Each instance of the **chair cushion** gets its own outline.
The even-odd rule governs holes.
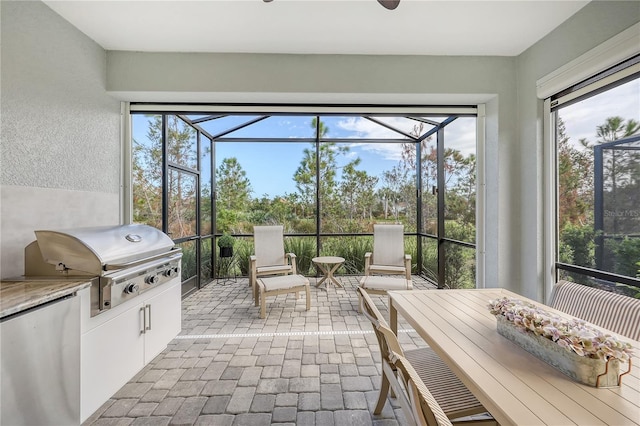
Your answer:
[[[301,275],[286,275],[284,276],[271,277],[265,278],[261,278],[257,280],[265,289],[265,291],[269,291],[285,289],[307,285],[310,283],[307,278]]]
[[[429,347],[405,351],[405,357],[409,361],[432,394],[444,412],[455,417],[464,416],[482,412],[486,410],[470,391],[457,377],[435,352]]]
[[[392,273],[397,273],[404,274],[406,270],[404,266],[400,267],[396,266],[378,265],[370,265],[369,270],[373,273],[379,273],[383,274]]]
[[[376,290],[408,290],[412,289],[412,284],[411,280],[407,280],[403,278],[388,277],[382,276],[364,276],[360,281],[360,287],[367,289]]]
[[[257,267],[256,270],[257,274],[265,275],[272,274],[284,273],[288,273],[292,272],[292,268],[291,265],[275,265],[271,266],[265,266]]]

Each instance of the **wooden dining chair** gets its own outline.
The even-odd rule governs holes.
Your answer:
[[[391,354],[395,353],[407,359],[416,371],[424,385],[428,388],[440,407],[449,419],[456,419],[488,412],[485,407],[479,402],[471,392],[457,377],[434,351],[429,347],[403,351],[397,338],[365,289],[357,287],[360,297],[361,309],[363,313],[371,322],[380,347],[382,366],[382,379],[379,396],[373,414],[380,414],[383,408],[391,385],[396,396],[401,391],[396,376],[396,368],[394,363],[391,359]],[[496,422],[491,418],[478,420],[478,422],[483,424]],[[464,424],[468,424],[466,419]]]
[[[404,357],[392,351],[390,359],[395,367],[399,377],[403,385],[404,392],[396,394],[398,399],[409,424],[419,426],[452,426],[452,423],[440,406],[433,395],[425,385],[419,375],[408,360]]]

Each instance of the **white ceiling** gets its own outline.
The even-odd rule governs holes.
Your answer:
[[[402,0],[396,10],[386,10],[375,0],[274,0],[269,3],[258,0],[141,0],[137,1],[117,0],[106,1],[92,0],[44,0],[47,5],[107,50],[183,52],[244,52],[267,53],[457,55],[486,55],[513,56],[521,53],[583,7],[588,1],[569,0],[497,1],[472,0],[468,1]]]

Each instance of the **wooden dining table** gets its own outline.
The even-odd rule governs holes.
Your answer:
[[[640,342],[611,333],[620,339],[631,343],[634,348],[632,372],[624,376],[620,387],[596,388],[577,382],[496,332],[496,318],[489,312],[488,305],[491,300],[503,297],[516,298],[542,306],[547,310],[571,318],[565,314],[504,289],[389,291],[390,327],[397,333],[398,315],[402,316],[455,373],[501,425],[640,425]],[[627,366],[625,362],[622,369],[626,371]]]

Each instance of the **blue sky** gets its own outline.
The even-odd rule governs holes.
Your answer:
[[[224,157],[236,157],[251,181],[254,197],[282,195],[296,192],[295,183],[293,177],[304,155],[303,151],[314,146],[309,142],[295,142],[296,137],[314,137],[309,117],[274,116],[260,123],[255,124],[242,131],[228,136],[237,137],[269,137],[282,138],[292,142],[263,144],[257,143],[246,143],[218,144],[216,150],[218,165]],[[384,143],[366,144],[344,143],[350,150],[349,154],[339,156],[338,163],[339,168],[355,158],[361,158],[360,170],[366,170],[369,175],[381,176],[384,171],[390,170],[400,162],[401,154],[400,144]],[[320,119],[329,129],[326,137],[345,138],[398,138],[397,133],[370,121],[359,117],[338,117],[328,116]],[[453,124],[447,134],[449,145],[468,153],[475,151],[475,118],[465,118]],[[400,118],[384,118],[386,122],[406,131],[410,131],[415,122]]]

